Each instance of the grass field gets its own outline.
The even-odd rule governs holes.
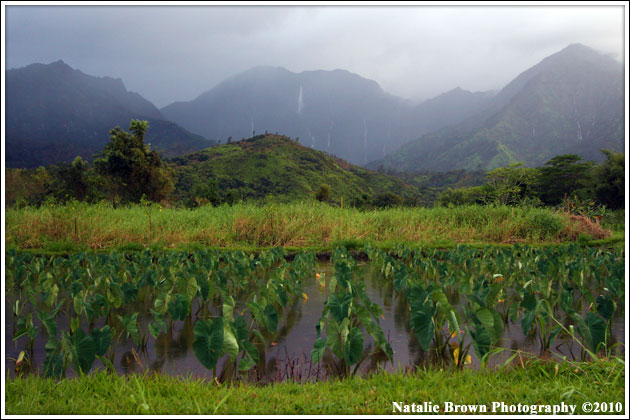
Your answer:
[[[586,414],[582,409],[583,402],[624,402],[625,362],[614,359],[603,363],[568,363],[558,364],[537,362],[521,367],[482,371],[420,370],[412,374],[376,374],[368,378],[354,378],[306,384],[288,383],[258,386],[243,383],[218,385],[200,380],[162,376],[119,376],[100,372],[79,378],[56,381],[35,377],[8,379],[5,385],[6,399],[6,414],[97,414],[101,415],[130,414],[403,414],[394,411],[393,401],[408,404],[430,402],[439,406],[444,414],[445,402],[460,404],[485,405],[491,414],[493,402],[527,405],[565,404],[576,406],[575,414]],[[613,411],[608,414],[621,414]]]
[[[192,210],[135,205],[115,208],[107,204],[92,205],[77,203],[60,206],[10,208],[6,210],[6,246],[21,249],[45,249],[50,251],[71,252],[117,248],[134,250],[149,246],[170,247],[238,247],[251,248],[280,246],[290,248],[313,248],[330,249],[336,244],[395,242],[421,244],[496,243],[559,243],[578,239],[591,240],[608,238],[612,233],[583,218],[560,213],[548,209],[528,208],[469,206],[450,208],[394,208],[382,210],[362,211],[352,208],[341,208],[313,201],[304,203],[258,206],[247,204],[214,207],[206,206]]]

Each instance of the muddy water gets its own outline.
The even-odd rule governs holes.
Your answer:
[[[281,314],[277,335],[267,338],[267,347],[258,347],[261,357],[260,363],[241,379],[263,382],[278,381],[289,379],[302,380],[322,379],[337,375],[338,367],[334,359],[327,354],[319,365],[311,364],[309,355],[316,337],[315,326],[319,321],[328,292],[328,288],[322,288],[314,277],[304,283],[303,292],[309,297],[306,301],[300,300],[288,305]],[[160,372],[164,374],[212,379],[213,372],[203,367],[196,357],[192,348],[194,320],[177,321],[155,340],[148,332],[148,323],[153,319],[147,315],[148,309],[136,308],[140,313],[138,319],[139,329],[146,332],[148,338],[146,348],[140,349],[131,338],[122,337],[115,349],[114,365],[120,373],[143,372]],[[386,282],[371,269],[367,262],[360,265],[365,273],[366,291],[371,300],[383,309],[384,319],[380,319],[380,325],[394,352],[393,361],[389,361],[381,354],[373,354],[371,341],[366,339],[365,360],[360,364],[358,372],[363,373],[379,369],[394,371],[434,363],[433,351],[424,352],[419,346],[409,327],[409,314],[405,300],[395,293],[390,282]],[[490,365],[500,365],[519,349],[526,354],[513,360],[518,362],[529,354],[538,355],[540,348],[537,337],[524,337],[519,323],[506,325],[504,336],[497,346],[507,350],[492,357]],[[5,329],[6,357],[7,368],[12,371],[20,351],[25,350],[27,339],[23,337],[13,342],[14,320],[10,305],[5,305],[7,325]],[[558,357],[566,356],[569,360],[580,359],[580,347],[568,338],[558,337],[552,349],[553,354],[546,357]],[[35,342],[31,359],[31,370],[35,372],[40,370],[44,362],[46,338],[40,326],[40,333]],[[217,376],[222,380],[233,378],[235,374],[233,366],[225,355],[217,365]],[[624,315],[618,315],[614,321],[612,342],[623,342],[625,335]],[[328,263],[321,263],[317,271],[328,281],[332,276],[332,266]],[[472,368],[478,367],[479,363],[471,346]],[[104,365],[96,359],[92,369],[100,369]],[[450,296],[451,303],[457,303],[458,296]],[[59,330],[69,328],[60,321]],[[66,375],[75,376],[70,368]],[[623,346],[617,346],[618,351],[623,353]],[[108,355],[114,346],[112,342]]]

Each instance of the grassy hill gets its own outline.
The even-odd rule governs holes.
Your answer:
[[[204,191],[210,195],[212,191],[229,196],[234,200],[259,199],[268,201],[287,202],[313,198],[323,183],[331,186],[329,201],[340,203],[342,196],[346,204],[358,204],[368,199],[393,193],[407,200],[414,200],[418,198],[418,189],[397,178],[352,165],[345,161],[327,154],[304,146],[284,136],[270,134],[212,147],[195,153],[171,159],[175,169],[177,178],[176,191]]]

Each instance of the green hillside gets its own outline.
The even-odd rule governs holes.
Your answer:
[[[347,162],[319,151],[304,146],[284,136],[274,135],[261,135],[252,138],[212,147],[199,152],[171,159],[176,173],[176,191],[189,192],[195,197],[195,190],[212,201],[212,194],[225,194],[233,200],[273,200],[279,202],[285,202],[313,198],[322,184],[330,185],[330,196],[328,201],[340,203],[342,196],[346,204],[360,204],[379,197],[384,198],[393,193],[408,201],[415,201],[418,197],[418,189],[392,176],[381,174],[352,165]]]

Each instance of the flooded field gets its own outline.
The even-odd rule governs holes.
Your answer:
[[[195,339],[194,328],[200,307],[193,305],[190,315],[181,320],[171,320],[156,338],[148,333],[152,318],[150,311],[153,301],[143,304],[138,302],[127,308],[128,314],[138,313],[137,323],[139,334],[138,342],[130,335],[121,335],[118,341],[112,340],[110,355],[116,370],[122,374],[133,372],[158,372],[169,375],[190,376],[212,379],[214,374],[222,381],[238,378],[263,383],[290,379],[298,381],[320,379],[344,374],[343,367],[330,351],[326,351],[318,363],[312,363],[310,355],[317,337],[316,326],[320,320],[325,302],[330,295],[329,284],[334,275],[333,263],[319,262],[315,270],[317,277],[312,275],[302,281],[302,297],[289,302],[280,312],[276,333],[262,332],[267,346],[257,344],[259,359],[255,366],[246,372],[239,372],[227,354],[220,358],[214,372],[201,364],[193,349]],[[380,326],[393,352],[393,357],[390,361],[384,352],[374,346],[373,340],[367,334],[360,360],[352,369],[360,374],[380,369],[395,371],[435,363],[444,363],[444,355],[437,357],[434,344],[425,352],[410,325],[410,308],[404,296],[396,292],[392,282],[385,279],[375,265],[362,261],[358,266],[367,295],[372,302],[382,308],[382,315],[379,319]],[[504,350],[490,357],[489,366],[499,366],[519,351],[510,363],[521,363],[532,356],[559,359],[565,356],[570,360],[579,360],[585,355],[578,343],[566,334],[560,333],[550,349],[541,355],[541,342],[534,333],[524,336],[520,319],[516,322],[507,321],[500,340],[492,348]],[[46,358],[47,336],[40,333],[33,342],[32,349],[28,348],[28,337],[24,336],[13,341],[17,326],[11,303],[16,298],[8,294],[5,306],[7,324],[5,328],[6,362],[13,375],[20,352],[25,351],[29,364],[28,368],[22,366],[22,371],[41,372]],[[623,343],[625,332],[624,316],[619,310],[612,321],[612,335],[608,343]],[[455,291],[447,297],[454,307],[463,307],[467,299]],[[60,331],[68,328],[68,318],[60,314],[57,319]],[[480,362],[471,348],[470,369],[479,368]],[[91,369],[106,368],[102,361],[96,360]],[[215,315],[221,315],[221,307],[210,307]],[[245,313],[246,307],[237,306],[235,311]],[[68,367],[66,373],[69,377],[77,374]],[[616,352],[623,354],[623,345],[617,345]],[[43,329],[42,323],[35,319],[34,326]],[[95,322],[92,328],[100,328],[104,323]],[[467,337],[464,344],[471,344]],[[83,322],[86,331],[90,327]]]

